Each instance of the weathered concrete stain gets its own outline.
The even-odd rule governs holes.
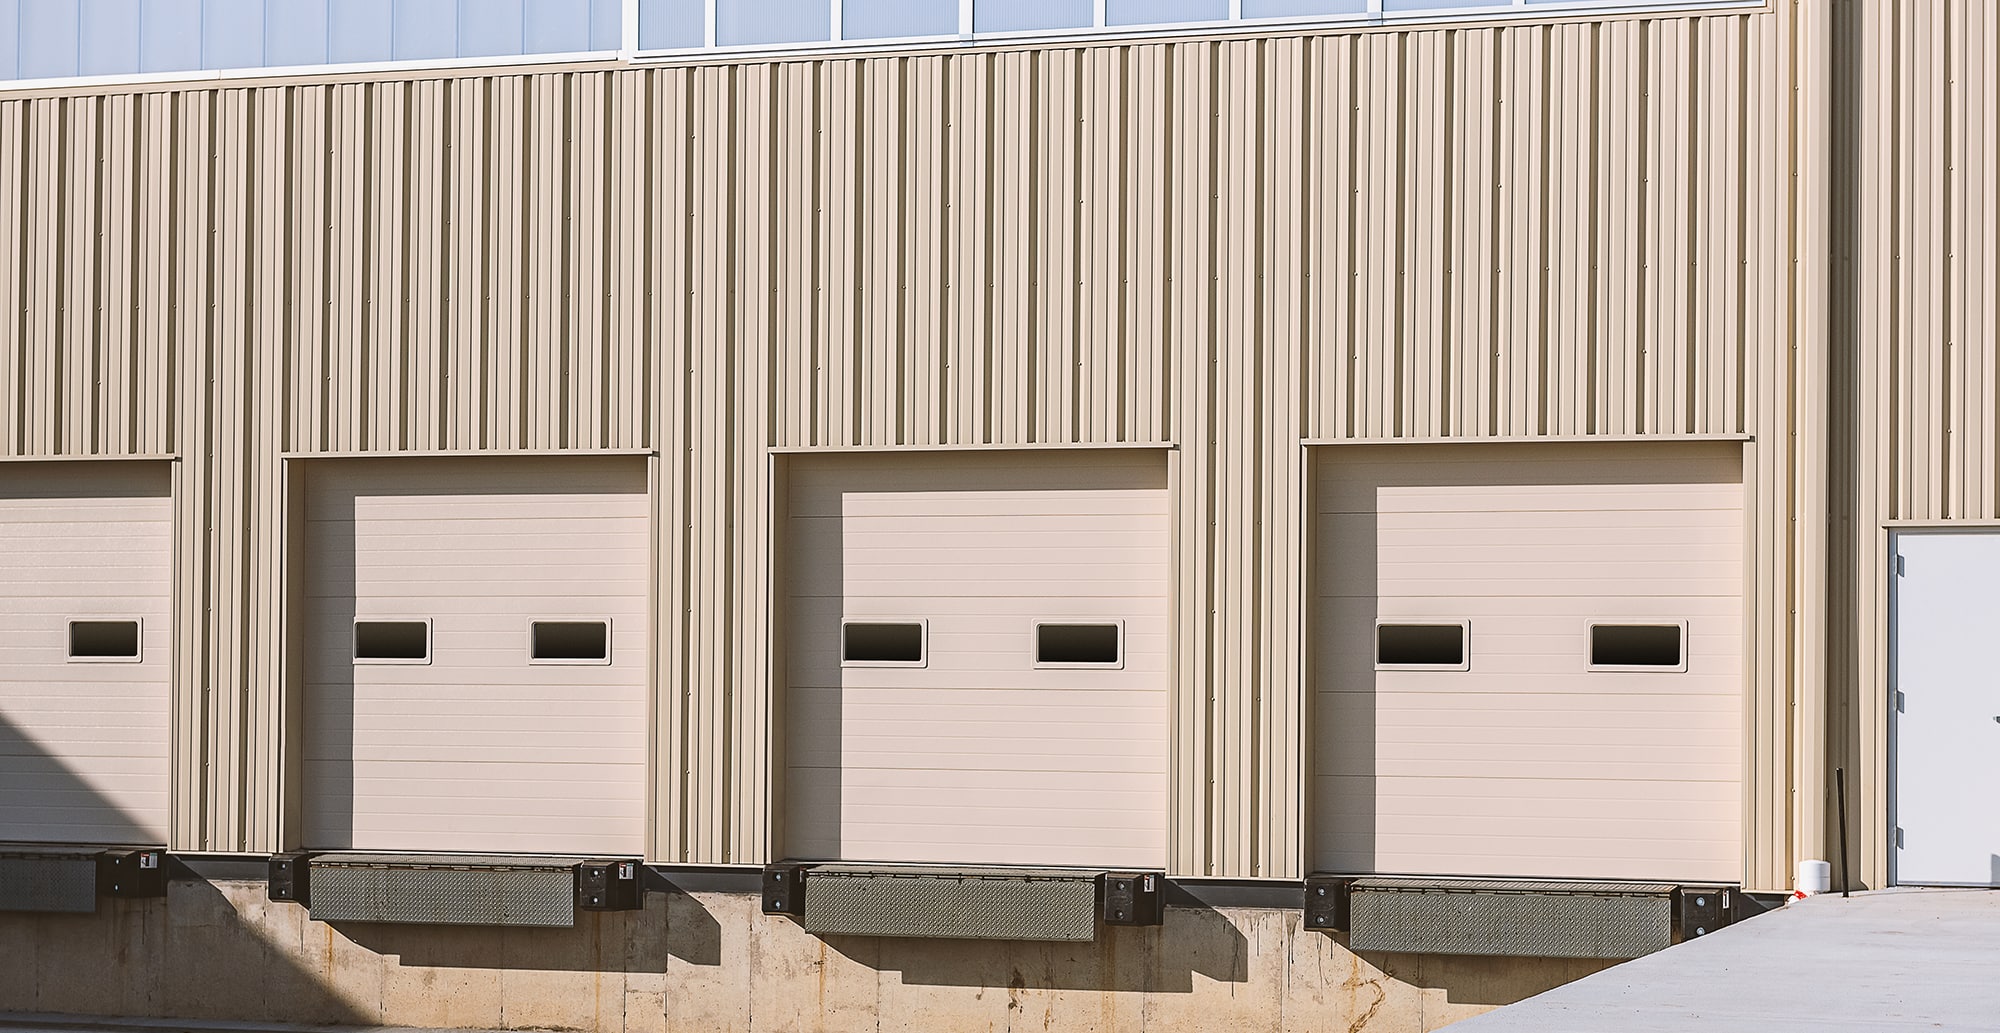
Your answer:
[[[1273,909],[1171,909],[1162,928],[1108,928],[1091,944],[820,939],[786,919],[764,916],[751,894],[651,894],[645,912],[581,914],[574,930],[503,930],[437,927],[331,926],[310,921],[296,905],[266,902],[263,883],[175,883],[167,901],[118,901],[110,916],[0,916],[0,942],[10,954],[0,978],[0,1010],[142,1015],[228,1020],[561,1030],[585,1033],[773,1033],[920,1030],[927,1032],[1208,1033],[1218,1029],[1326,1033],[1421,1033],[1597,971],[1604,963],[1529,959],[1474,959],[1356,956],[1339,939],[1301,928],[1299,912]]]

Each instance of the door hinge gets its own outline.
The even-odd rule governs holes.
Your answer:
[[[1897,713],[1906,713],[1906,694],[1901,690],[1894,692],[1894,697],[1895,709]]]
[[[1894,830],[1895,848],[1900,850],[1904,848],[1904,828],[1898,825]]]
[[[1895,571],[1897,577],[1906,576],[1906,557],[1899,553],[1895,558]]]

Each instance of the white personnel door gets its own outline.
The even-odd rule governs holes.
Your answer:
[[[1895,750],[1895,881],[1902,884],[2000,886],[2000,806],[1994,802],[2000,784],[2000,676],[1990,651],[2000,619],[2000,533],[1904,533],[1896,537],[1892,619]]]

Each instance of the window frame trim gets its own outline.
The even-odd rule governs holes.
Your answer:
[[[80,615],[66,616],[63,623],[65,663],[90,664],[143,664],[145,651],[144,643],[145,625],[143,616],[109,615]],[[135,652],[129,656],[78,656],[73,653],[73,626],[78,623],[115,623],[129,622],[135,626]]]
[[[351,619],[350,644],[350,666],[431,666],[435,660],[435,636],[434,619],[430,617],[398,616],[372,616],[364,617],[357,615]],[[363,658],[359,652],[359,628],[362,623],[421,623],[425,630],[425,655],[422,659],[402,658]]]
[[[843,616],[840,620],[835,652],[841,669],[927,669],[931,658],[930,623],[928,618],[886,617],[851,617]],[[916,661],[848,660],[845,647],[847,626],[856,624],[865,625],[915,625],[919,627],[919,643],[920,659]]]
[[[193,70],[27,79],[0,79],[0,96],[22,92],[128,86],[189,86],[245,84],[258,85],[248,80],[368,76],[383,73],[397,74],[439,70],[471,70],[529,65],[604,63],[635,59],[636,55],[618,49],[452,58],[432,58],[362,62]]]
[[[1688,672],[1691,650],[1690,620],[1686,619],[1660,618],[1587,618],[1584,623],[1583,640],[1585,669],[1586,673],[1616,673],[1671,674]],[[1679,663],[1675,665],[1615,665],[1594,663],[1594,630],[1598,627],[1678,627],[1680,632],[1679,649]]]
[[[526,618],[524,624],[524,652],[527,666],[534,667],[550,666],[561,667],[612,667],[614,654],[614,619],[609,616],[586,616],[531,616]],[[580,659],[537,659],[534,654],[534,630],[536,624],[601,624],[605,630],[604,654],[602,658]]]
[[[1544,21],[1595,17],[1723,14],[1769,12],[1772,0],[1561,0],[1542,4],[1515,0],[1507,6],[1459,7],[1417,12],[1381,11],[1380,0],[1371,0],[1371,10],[1357,13],[1147,24],[1103,24],[1105,0],[1095,0],[1097,24],[1086,27],[990,32],[972,31],[970,0],[961,1],[961,32],[954,34],[859,40],[842,39],[836,22],[832,39],[790,43],[719,45],[714,44],[714,0],[705,3],[707,43],[700,47],[638,48],[636,20],[629,60],[638,64],[714,62],[954,50],[987,46],[1068,45],[1196,36],[1258,35],[1289,30],[1335,30]],[[828,0],[837,16],[840,0]],[[1240,0],[1232,0],[1231,10],[1240,12]]]
[[[1470,671],[1472,651],[1471,618],[1378,617],[1374,622],[1370,645],[1370,657],[1373,670],[1379,672],[1415,672],[1466,673]],[[1408,664],[1384,663],[1380,661],[1380,634],[1383,626],[1407,626],[1446,627],[1455,626],[1460,629],[1461,661],[1456,664]]]
[[[1029,655],[1031,670],[1121,671],[1126,668],[1129,654],[1126,619],[1122,618],[1058,617],[1039,617],[1031,619],[1029,635]],[[1118,659],[1112,663],[1092,662],[1044,662],[1040,660],[1040,629],[1047,626],[1082,626],[1097,627],[1110,626],[1116,629]]]

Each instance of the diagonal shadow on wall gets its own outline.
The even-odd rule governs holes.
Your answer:
[[[183,868],[171,871],[166,899],[99,898],[97,914],[0,913],[0,1011],[255,1020],[282,1016],[285,1020],[343,1024],[376,1022],[380,1018],[341,996],[294,960],[302,952],[305,923],[302,908],[265,900],[261,885],[231,892]],[[31,683],[0,668],[0,782],[22,812],[21,793],[48,800],[50,810],[81,809],[95,812],[99,826],[140,830],[143,823],[114,804],[9,717],[9,707]],[[26,834],[62,826],[59,813],[33,825],[20,821],[0,827],[0,839],[22,845]]]

